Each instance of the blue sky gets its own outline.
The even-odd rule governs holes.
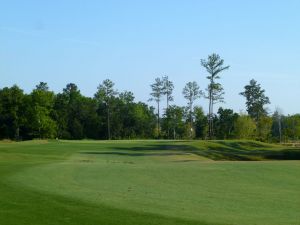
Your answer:
[[[284,1],[268,0],[236,1],[232,0],[188,1],[130,1],[54,0],[50,1],[30,0],[0,0],[0,88],[17,84],[29,93],[39,81],[46,81],[52,90],[59,92],[70,82],[76,83],[84,95],[93,96],[99,83],[108,77],[114,81],[119,91],[130,90],[134,92],[137,100],[146,101],[149,97],[150,85],[157,76],[168,75],[175,85],[175,104],[186,105],[181,93],[186,81],[197,81],[203,90],[207,86],[206,73],[200,65],[200,60],[213,52],[218,53],[232,67],[222,75],[221,81],[226,92],[223,107],[232,108],[236,111],[245,111],[245,102],[242,96],[237,95],[252,78],[256,79],[266,91],[272,103],[268,107],[272,113],[277,105],[286,114],[300,113],[299,99],[300,93],[300,43],[299,12],[300,2],[291,0]],[[207,110],[207,100],[201,99],[197,103]]]

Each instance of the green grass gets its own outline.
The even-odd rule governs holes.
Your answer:
[[[264,144],[257,142],[245,141],[112,141],[31,141],[15,143],[0,142],[0,225],[88,225],[105,224],[140,225],[155,224],[168,225],[175,224],[186,225],[300,225],[300,160],[300,149],[277,145]]]

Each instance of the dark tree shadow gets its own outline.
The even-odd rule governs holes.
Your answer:
[[[144,156],[165,156],[184,155],[193,154],[217,161],[250,161],[273,160],[300,160],[300,148],[287,148],[285,147],[273,149],[273,147],[262,143],[250,141],[211,141],[212,145],[205,148],[200,145],[195,147],[195,142],[190,142],[186,141],[179,144],[168,142],[162,142],[158,144],[154,144],[142,146],[132,146],[124,147],[116,146],[108,147],[113,151],[99,151],[81,152],[81,154],[102,155],[135,156],[133,157]],[[253,149],[255,150],[249,150],[249,148]]]
[[[117,152],[82,152],[81,154],[99,155],[110,155],[127,156],[135,156],[133,157],[140,156],[170,156],[183,155],[187,155],[190,153],[138,153],[134,152],[136,153]]]
[[[121,147],[115,146],[117,147],[111,147],[111,149],[117,150],[136,151],[175,151],[196,151],[200,150],[196,147],[191,145],[185,144],[186,145],[180,144],[182,145],[177,145],[165,143],[165,144],[152,145],[142,146],[125,147]]]
[[[230,160],[237,161],[235,160],[244,161],[249,161],[272,160],[300,160],[300,149],[296,148],[288,148],[272,149],[268,148],[263,144],[252,142],[220,142],[221,146],[214,147],[210,147],[206,150],[198,151],[195,153],[213,160]],[[249,146],[250,147],[256,150],[248,150]]]

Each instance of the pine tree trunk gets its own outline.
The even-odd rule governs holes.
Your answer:
[[[176,134],[175,127],[174,127],[173,131],[174,141],[176,138]]]
[[[192,138],[192,134],[193,122],[192,114],[193,110],[193,103],[191,99],[190,102],[190,138]]]
[[[166,108],[167,112],[166,110],[167,114],[167,132],[168,140],[170,137],[170,135],[169,132],[170,134],[169,129],[169,119],[168,115],[169,103],[169,95],[167,95],[167,110]]]
[[[158,100],[158,111],[157,122],[158,136],[159,138],[160,136],[160,103]]]
[[[107,122],[108,136],[108,140],[112,139],[111,138],[110,129],[110,113],[109,106],[107,103]]]
[[[212,106],[211,108],[212,102],[212,86],[210,83],[209,94],[209,112],[208,116],[209,128],[209,139],[212,139],[212,125],[211,121],[212,117]]]

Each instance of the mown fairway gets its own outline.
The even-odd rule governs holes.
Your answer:
[[[166,141],[119,141],[115,142],[77,141],[33,141],[16,143],[0,142],[0,225],[81,225],[113,224],[124,225],[170,224],[229,225],[300,225],[300,160],[300,150],[296,149],[245,141],[218,141],[213,142],[189,141],[170,142]]]

